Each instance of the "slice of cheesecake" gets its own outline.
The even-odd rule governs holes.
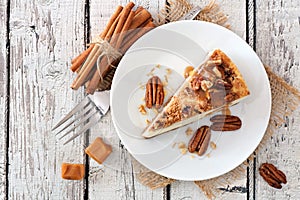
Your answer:
[[[161,112],[153,119],[151,123],[144,131],[142,135],[146,138],[150,138],[177,128],[181,127],[198,120],[213,112],[218,111],[225,106],[229,106],[237,103],[250,94],[247,86],[241,74],[236,66],[226,54],[220,50],[216,49],[210,53],[205,60],[199,67],[194,69],[193,73],[188,77],[164,106]]]

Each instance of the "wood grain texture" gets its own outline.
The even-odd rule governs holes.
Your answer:
[[[251,46],[254,51],[256,46],[255,39],[256,34],[255,31],[256,29],[255,24],[256,20],[255,18],[256,12],[255,8],[256,4],[255,5],[256,0],[250,0],[246,1],[246,30],[247,28],[246,35],[246,40],[249,46]],[[249,167],[248,165],[247,172],[247,190],[248,188],[247,195],[247,199],[255,199],[255,190],[256,162],[256,158],[248,160]]]
[[[229,29],[233,31],[234,33],[238,35],[245,40],[246,38],[246,4],[244,0],[235,0],[234,2],[229,0],[223,0],[221,1],[216,1],[216,3],[220,5],[220,9],[228,16],[228,24],[230,25]],[[211,1],[205,0],[206,2],[210,2]]]
[[[89,189],[89,199],[146,199],[164,199],[164,190],[162,189],[153,190],[153,191],[142,185],[137,181],[131,161],[131,157],[128,153],[118,141],[114,141],[113,150],[118,155],[112,155],[117,158],[114,163],[107,161],[103,169],[99,169],[99,165],[91,159],[90,164]],[[129,1],[121,0],[123,1],[118,1],[92,0],[90,6],[91,35],[94,36],[100,34],[117,5],[121,5],[125,6]],[[92,142],[95,137],[105,134],[117,134],[113,126],[110,113],[109,112],[101,122],[91,130],[91,134],[90,141]],[[137,0],[139,1],[134,1],[137,6],[143,6],[148,9],[152,13],[157,13],[160,8],[164,5],[164,1]],[[110,139],[108,142],[113,143]]]
[[[37,1],[11,1],[10,20],[11,54],[10,59],[11,63],[10,70],[11,77],[10,86],[9,143],[9,194],[9,199],[83,199],[84,191],[84,181],[67,181],[61,179],[61,162],[84,163],[84,154],[81,148],[84,142],[84,137],[78,138],[72,143],[64,146],[50,129],[82,98],[82,91],[74,92],[69,88],[73,76],[68,69],[71,58],[84,48],[84,1],[54,1],[39,0]]]
[[[220,5],[221,9],[228,17],[228,24],[230,24],[230,29],[241,37],[245,39],[246,27],[246,16],[245,18],[246,10],[246,6],[245,1],[241,0],[236,1],[233,3],[229,0],[222,1],[215,1]],[[192,182],[188,182],[180,181],[182,182],[177,182],[171,185],[171,199],[206,199],[206,197],[202,191]],[[219,186],[228,191],[221,192],[221,196],[220,198],[229,200],[233,199],[240,200],[247,198],[247,193],[245,192],[247,179],[247,173],[239,180],[237,180],[230,185],[226,186]],[[193,4],[202,6],[207,5],[211,1],[207,0],[198,1],[194,0],[189,2]],[[242,193],[236,190],[231,190],[237,188],[241,189],[245,191]]]
[[[0,0],[0,28],[1,26],[0,33],[0,88],[0,199],[5,199],[6,197],[5,192],[6,194],[6,153],[7,148],[6,141],[7,131],[6,129],[7,125],[6,116],[8,103],[7,105],[7,48],[6,50],[7,32],[6,24],[7,18],[7,1],[3,0]]]
[[[136,175],[132,158],[119,141],[119,139],[116,140],[115,137],[110,137],[117,134],[113,126],[110,111],[91,131],[90,141],[92,142],[96,137],[100,137],[105,138],[105,142],[113,146],[113,152],[111,156],[105,161],[104,166],[101,166],[92,159],[90,161],[89,184],[89,199],[129,199],[127,200],[136,199],[163,199],[164,194],[162,189],[153,190],[153,191],[142,185],[137,181]]]
[[[299,89],[300,89],[300,68],[299,64],[300,60],[299,56],[300,36],[300,2],[292,0],[282,1],[259,1],[257,7],[256,13],[257,17],[256,26],[257,33],[256,38],[257,53],[261,58],[263,62],[271,66],[274,72],[286,80],[290,84]],[[259,199],[300,199],[300,145],[299,147],[300,139],[299,135],[300,125],[300,109],[298,108],[291,117],[286,118],[286,124],[278,130],[272,138],[268,142],[267,146],[257,155],[257,167],[266,162],[270,162],[286,173],[288,182],[281,190],[277,190],[270,187],[265,183],[261,177],[257,174],[256,185],[256,197]]]
[[[74,76],[68,69],[71,59],[84,49],[84,26],[86,17],[90,17],[91,27],[89,34],[93,36],[100,33],[115,7],[120,4],[125,5],[128,0],[89,0],[89,16],[85,16],[85,1],[62,0],[10,1],[10,60],[6,60],[6,5],[8,1],[0,0],[0,134],[0,199],[6,199],[6,154],[9,154],[8,167],[8,199],[85,199],[149,199],[153,200],[180,199],[205,199],[205,195],[191,182],[178,181],[172,184],[168,194],[166,189],[151,190],[140,184],[137,180],[132,159],[119,141],[105,141],[114,143],[114,151],[117,155],[114,160],[109,160],[103,167],[89,159],[88,187],[86,191],[85,181],[67,181],[61,179],[61,162],[85,163],[85,155],[83,151],[86,137],[84,135],[76,139],[70,144],[63,146],[63,141],[59,141],[51,129],[57,122],[83,98],[84,94],[83,90],[73,91],[69,88]],[[285,79],[288,83],[300,89],[299,47],[300,43],[300,2],[293,0],[280,1],[272,0],[270,1],[256,1],[256,7],[253,11],[256,15],[256,33],[252,38],[258,54],[263,62],[271,66],[275,72]],[[286,118],[286,122],[268,142],[264,149],[257,155],[254,171],[256,178],[251,186],[255,186],[254,191],[248,198],[278,200],[293,199],[300,199],[300,139],[299,135],[300,125],[300,108],[298,108],[291,117]],[[224,13],[228,14],[232,31],[245,39],[246,35],[246,1],[239,0],[235,1],[218,1]],[[288,184],[283,186],[283,190],[277,190],[268,186],[259,175],[257,169],[263,162],[270,162],[286,173]],[[110,112],[90,131],[89,142],[98,136],[116,134]],[[247,177],[245,176],[228,186],[222,194],[221,199],[247,199],[246,193],[241,193],[239,189],[245,189]],[[165,0],[136,0],[136,5],[142,5],[150,10],[154,14],[165,5]],[[10,76],[9,105],[6,101],[7,89],[7,72],[6,64],[10,62],[9,72]],[[210,0],[190,0],[193,4],[206,5]],[[6,132],[6,122],[7,116],[9,120],[9,133]],[[7,151],[6,135],[10,137]],[[10,110],[9,117],[5,114],[9,106]]]

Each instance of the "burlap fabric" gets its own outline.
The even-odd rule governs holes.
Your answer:
[[[272,72],[271,67],[265,66],[266,71],[270,81],[272,97],[272,109],[269,124],[266,132],[261,142],[258,147],[252,155],[239,166],[233,170],[219,177],[202,181],[195,181],[195,183],[205,194],[210,199],[218,197],[222,191],[217,188],[224,188],[244,175],[248,164],[247,160],[251,160],[256,156],[255,152],[260,151],[275,132],[280,127],[285,123],[285,118],[291,115],[294,110],[299,106],[300,100],[300,92],[296,89],[289,85],[282,79]],[[177,20],[191,9],[192,5],[185,0],[175,0],[173,1],[169,1],[165,8],[160,12],[157,18],[157,24],[160,25]],[[201,12],[196,19],[215,23],[229,28],[229,24],[227,24],[227,17],[221,10],[219,6],[215,1],[211,1]],[[153,172],[145,170],[145,171],[139,174],[138,178],[141,183],[153,189],[165,186],[177,180],[170,179],[159,175]]]

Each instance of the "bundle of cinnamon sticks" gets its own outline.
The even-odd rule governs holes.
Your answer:
[[[118,52],[123,55],[134,42],[144,34],[155,27],[150,13],[144,7],[137,7],[137,9],[133,9],[135,5],[133,2],[129,2],[125,7],[119,5],[111,17],[103,31],[99,36],[103,40],[106,42]],[[110,59],[109,56],[102,56],[97,68],[96,63],[99,57],[103,52],[103,50],[98,43],[91,43],[87,49],[75,58],[72,61],[72,65],[70,68],[72,71],[77,73],[77,75],[71,86],[72,89],[77,90],[80,86],[86,85],[86,92],[89,94],[93,94],[105,79],[106,76],[111,77],[114,70],[113,66],[117,65],[120,59]]]

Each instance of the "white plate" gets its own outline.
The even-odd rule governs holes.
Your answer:
[[[113,121],[119,137],[126,148],[138,161],[151,170],[164,176],[180,180],[203,180],[219,176],[235,168],[250,156],[262,139],[268,124],[271,108],[271,98],[270,87],[267,75],[261,62],[253,50],[238,36],[229,30],[217,25],[205,22],[195,21],[181,21],[161,26],[146,34],[133,45],[124,56],[120,62],[113,81],[111,92],[111,105]],[[143,117],[136,111],[131,111],[138,107],[140,102],[138,97],[142,98],[143,94],[137,88],[139,82],[145,83],[148,78],[146,74],[157,64],[161,64],[163,67],[156,72],[158,76],[164,77],[164,66],[172,68],[175,75],[182,74],[184,69],[188,65],[197,66],[203,59],[206,53],[218,47],[227,54],[238,67],[243,75],[251,93],[249,97],[237,105],[231,108],[232,114],[237,115],[243,120],[243,127],[237,131],[221,133],[213,132],[212,140],[218,145],[214,151],[210,147],[205,156],[191,158],[191,154],[182,155],[177,147],[173,147],[173,142],[188,142],[189,138],[184,132],[188,127],[184,127],[152,139],[143,139],[138,136],[143,128]],[[207,117],[188,126],[195,129],[201,125],[209,123]],[[172,91],[177,84],[170,83],[168,86]],[[135,101],[131,98],[136,94]],[[131,104],[136,101],[136,106]]]

